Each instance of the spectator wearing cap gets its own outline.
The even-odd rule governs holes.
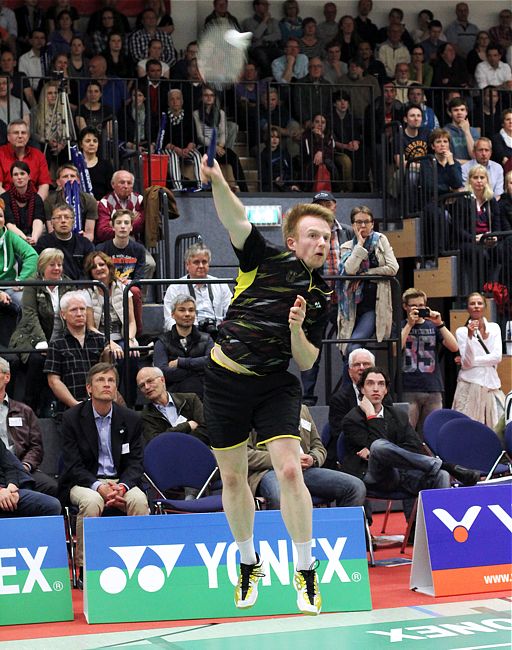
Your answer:
[[[354,116],[359,119],[363,119],[366,109],[375,99],[381,95],[379,84],[376,78],[371,75],[364,76],[365,68],[365,61],[359,56],[350,60],[349,64],[348,73],[340,78],[339,85],[347,87],[343,89],[349,93],[351,109]]]
[[[353,235],[352,227],[340,223],[335,217],[331,230],[331,235],[329,251],[321,273],[325,276],[333,276],[338,274],[341,245],[352,239]],[[319,370],[321,354],[321,350],[312,369],[300,373],[303,387],[303,403],[309,406],[316,405],[317,397],[314,393]],[[333,294],[331,294],[330,311],[324,335],[331,336],[336,331],[337,315],[337,297],[334,288],[335,282],[329,282],[333,289]],[[322,191],[315,194],[312,200],[312,204],[318,204],[328,209],[335,215],[336,211],[336,200],[333,194],[327,191]]]

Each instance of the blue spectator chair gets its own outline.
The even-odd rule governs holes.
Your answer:
[[[424,441],[434,455],[437,455],[438,436],[443,425],[452,420],[459,419],[471,420],[472,419],[460,412],[447,408],[434,411],[427,416],[423,425],[423,433]]]
[[[158,514],[173,513],[193,513],[216,512],[222,511],[222,499],[220,494],[203,496],[208,487],[218,471],[214,455],[207,445],[191,435],[177,432],[169,432],[158,435],[146,445],[144,452],[144,477],[156,493],[156,497],[148,497],[153,508]],[[192,488],[199,491],[193,499],[167,498],[165,494],[166,490],[180,490],[184,488]]]
[[[510,473],[510,466],[500,462],[505,453],[496,434],[492,429],[481,423],[470,419],[463,422],[459,419],[454,419],[443,425],[439,433],[437,446],[438,456],[445,462],[461,465],[468,468],[479,470],[483,477],[488,480],[494,475]]]
[[[329,422],[326,422],[321,430],[320,435],[322,444],[323,444],[325,448],[329,444],[331,437],[330,430],[330,426]]]
[[[512,458],[512,421],[506,425],[505,430],[504,438],[505,440],[505,449],[511,460]]]

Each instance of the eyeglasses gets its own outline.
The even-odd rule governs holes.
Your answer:
[[[365,226],[373,223],[373,221],[371,220],[357,220],[353,222],[356,225],[361,226]]]
[[[353,362],[351,365],[351,367],[361,367],[365,368],[373,366],[372,365],[372,363],[368,362]]]

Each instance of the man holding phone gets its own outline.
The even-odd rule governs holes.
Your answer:
[[[403,400],[409,402],[409,420],[412,427],[421,432],[424,420],[430,412],[442,408],[444,387],[439,366],[438,349],[440,343],[452,352],[457,352],[458,348],[457,340],[445,325],[440,313],[427,307],[427,297],[425,292],[411,287],[402,294],[402,301],[407,317],[402,324],[401,336],[403,356]]]

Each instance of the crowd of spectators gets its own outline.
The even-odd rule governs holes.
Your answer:
[[[473,138],[478,135],[511,143],[502,118],[504,110],[512,106],[512,12],[503,7],[495,25],[474,25],[470,20],[468,3],[456,3],[454,21],[444,26],[428,9],[419,12],[417,28],[404,24],[404,13],[399,7],[390,8],[387,25],[377,26],[371,21],[372,0],[359,0],[356,15],[337,16],[337,4],[325,2],[322,23],[310,16],[301,17],[298,1],[284,2],[280,18],[277,3],[254,0],[252,16],[234,16],[226,0],[216,0],[201,29],[217,24],[253,32],[247,64],[239,83],[220,92],[205,86],[197,68],[198,40],[190,40],[181,58],[173,43],[174,23],[163,2],[149,1],[133,25],[110,4],[85,21],[69,3],[53,6],[45,13],[31,0],[12,16],[0,52],[0,138],[11,120],[22,118],[30,129],[31,143],[44,153],[53,179],[58,167],[68,161],[67,136],[74,142],[74,129],[95,128],[98,135],[98,151],[78,137],[93,178],[93,193],[100,199],[103,188],[96,188],[107,175],[95,159],[108,162],[115,147],[124,157],[137,152],[161,151],[169,155],[168,181],[175,190],[199,189],[197,156],[208,143],[210,129],[215,126],[221,135],[216,151],[235,192],[249,189],[235,145],[238,129],[247,131],[248,152],[256,158],[259,171],[270,171],[272,188],[287,190],[291,185],[308,192],[325,169],[312,161],[318,151],[303,146],[315,115],[322,115],[327,123],[321,148],[331,150],[330,182],[332,191],[381,189],[376,152],[371,145],[384,134],[391,138],[390,122],[401,124],[407,103],[419,103],[427,131],[453,123],[460,128],[447,105],[458,95],[466,103]],[[280,128],[288,155],[277,165],[271,150],[271,131]],[[337,101],[341,90],[349,106],[342,111],[348,140],[332,138],[340,109]],[[495,146],[492,159],[501,164],[505,156]],[[165,112],[165,146],[158,140]],[[465,159],[471,157],[472,146],[469,140]],[[458,160],[456,140],[451,145]],[[292,183],[272,181],[286,177]],[[65,89],[69,106],[61,98]],[[422,90],[421,103],[415,96]]]

